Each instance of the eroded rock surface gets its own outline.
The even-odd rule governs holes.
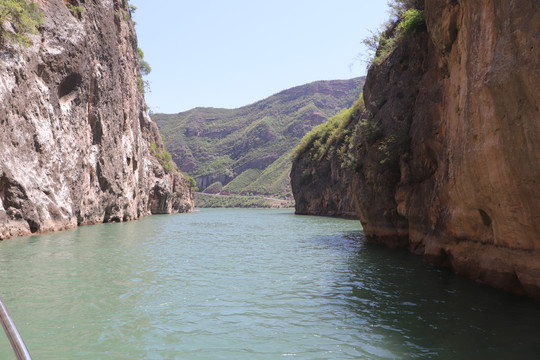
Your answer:
[[[427,32],[405,41],[387,61],[370,73],[365,90],[367,111],[383,123],[385,137],[371,147],[364,141],[359,142],[363,167],[356,179],[361,216],[366,232],[371,239],[408,247],[433,263],[453,268],[456,272],[499,288],[540,298],[540,165],[540,38],[536,35],[540,25],[540,4],[524,0],[514,1],[495,0],[484,2],[427,0],[425,4]],[[370,200],[380,184],[365,179],[376,179],[369,172],[370,155],[392,132],[405,139],[408,147],[399,149],[397,171],[387,170],[376,175],[388,182],[382,189],[383,202]],[[406,131],[393,131],[401,121],[405,124]]]
[[[522,0],[511,1],[425,0],[426,30],[404,39],[386,60],[370,69],[364,89],[365,111],[355,121],[369,125],[359,127],[356,137],[356,166],[353,185],[359,216],[369,240],[391,246],[406,247],[437,265],[450,267],[458,273],[501,289],[540,298],[540,89],[540,4],[534,1]]]
[[[187,180],[178,171],[166,172],[158,160],[151,155],[150,144],[156,142],[158,150],[164,148],[156,124],[147,115],[144,99],[138,89],[137,39],[126,2],[103,0],[80,2],[85,11],[81,14],[69,12],[68,2],[60,0],[38,1],[45,17],[39,35],[31,35],[32,46],[23,47],[5,42],[0,49],[0,239],[29,234],[70,228],[79,225],[116,221],[128,221],[153,213],[168,213],[178,211],[191,211],[193,204],[192,191]]]

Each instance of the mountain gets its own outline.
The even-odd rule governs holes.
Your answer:
[[[409,10],[387,29],[367,77],[362,101],[336,124],[332,123],[309,134],[296,154],[292,176],[298,213],[329,214],[350,214],[353,204],[369,241],[395,247],[403,247],[423,256],[431,264],[451,268],[457,273],[498,288],[540,299],[540,86],[540,39],[537,35],[540,24],[540,5],[529,0],[477,2],[465,0],[415,0],[418,8]],[[351,129],[353,138],[344,155],[340,149]],[[329,161],[320,164],[321,154]]]
[[[136,36],[127,1],[75,1],[50,0],[33,2],[20,1],[0,3],[4,10],[0,32],[0,239],[72,228],[79,225],[133,220],[152,213],[166,213],[192,210],[193,195],[189,180],[158,156],[164,153],[162,141],[156,125],[147,114],[146,107],[138,82],[139,67]]]
[[[270,195],[281,198],[292,198],[289,180],[290,164],[290,153],[304,135],[314,127],[344,108],[348,108],[357,98],[362,89],[365,79],[361,77],[348,80],[320,81],[286,90],[250,105],[235,109],[197,108],[177,114],[154,114],[153,117],[164,137],[167,148],[178,167],[193,176],[200,190],[208,193]]]

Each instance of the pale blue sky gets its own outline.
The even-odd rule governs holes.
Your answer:
[[[147,103],[154,112],[176,113],[200,106],[234,108],[249,104],[291,87],[319,80],[346,79],[366,74],[366,64],[355,60],[363,50],[362,40],[388,18],[386,0],[272,0],[268,1],[246,0],[151,0],[130,0],[138,8],[134,16],[140,46],[152,68],[152,72],[147,78],[151,84],[151,92],[146,95]]]

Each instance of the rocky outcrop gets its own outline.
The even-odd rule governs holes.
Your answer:
[[[354,203],[352,173],[349,169],[342,167],[341,161],[337,158],[324,159],[321,161],[314,162],[305,156],[300,156],[293,164],[291,172],[291,185],[295,202],[295,213],[298,215],[313,215],[337,217],[356,219],[357,217],[356,207]]]
[[[211,185],[215,183],[226,184],[232,180],[233,179],[232,174],[228,175],[220,174],[209,174],[211,175],[206,175],[195,178],[197,186],[200,189],[206,189]]]
[[[407,248],[425,257],[430,263],[451,268],[458,273],[502,289],[540,299],[540,187],[537,180],[540,175],[540,76],[540,40],[536,34],[540,24],[540,4],[525,0],[507,1],[425,0],[426,30],[400,40],[395,50],[380,64],[370,68],[364,89],[365,110],[356,120],[359,126],[355,142],[356,168],[353,185],[360,218],[369,241]]]
[[[424,256],[431,263],[450,267],[458,273],[499,288],[540,298],[540,187],[537,180],[540,174],[540,92],[537,85],[540,80],[540,39],[535,35],[540,24],[540,5],[534,2],[493,0],[484,2],[427,0],[425,4],[427,31],[403,42],[384,64],[372,69],[365,86],[366,114],[382,126],[384,136],[370,146],[364,136],[358,143],[361,166],[355,180],[361,217],[366,233],[371,240],[405,246]],[[396,168],[373,172],[374,159],[380,161],[381,145],[391,137],[404,142],[395,151]],[[382,200],[372,201],[374,194],[378,194]]]
[[[150,144],[155,143],[158,149],[164,149],[157,127],[147,114],[144,99],[138,88],[137,40],[126,1],[117,0],[111,1],[100,0],[75,3],[85,8],[83,13],[69,9],[70,1],[37,1],[44,14],[39,35],[31,35],[32,45],[24,47],[4,41],[0,53],[0,239],[11,237],[74,227],[78,225],[132,220],[153,213],[166,213],[192,210],[193,198],[189,182],[177,171],[166,172],[158,160],[151,155]]]
[[[351,136],[355,133],[357,125],[355,110],[359,111],[363,108],[358,102],[344,115],[339,114],[332,118],[324,125],[314,128],[302,141],[293,154],[292,167],[290,177],[292,191],[295,201],[295,213],[299,215],[316,215],[349,218],[357,218],[357,211],[355,203],[353,183],[354,173],[354,162],[348,153],[352,145]]]

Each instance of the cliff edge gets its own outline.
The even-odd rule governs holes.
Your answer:
[[[370,241],[397,247],[405,247],[423,256],[432,264],[449,267],[458,273],[501,289],[540,299],[540,139],[540,38],[536,35],[540,24],[540,4],[526,0],[508,1],[426,0],[419,8],[425,19],[424,28],[400,39],[391,53],[370,68],[364,89],[365,109],[354,120],[357,125],[354,149],[353,192],[365,233]]]
[[[38,34],[29,34],[30,46],[23,46],[3,38],[0,48],[0,239],[70,228],[80,225],[133,220],[154,213],[188,212],[193,209],[193,193],[188,181],[178,170],[165,167],[156,152],[165,150],[157,127],[147,114],[144,98],[140,90],[140,76],[137,54],[137,40],[127,2],[120,0],[73,1],[61,0],[36,1],[44,16]],[[6,21],[2,26],[4,33],[17,30]]]
[[[292,167],[290,176],[293,195],[295,199],[295,213],[301,215],[317,215],[348,218],[354,219],[358,217],[355,201],[353,183],[354,174],[353,167],[355,162],[352,155],[354,143],[354,136],[358,127],[358,118],[364,107],[361,96],[348,110],[343,110],[326,122],[313,128],[302,140],[292,153]]]

